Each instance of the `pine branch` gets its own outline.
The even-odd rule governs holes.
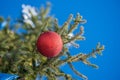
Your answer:
[[[74,72],[75,74],[86,80],[88,80],[88,78],[84,75],[77,71],[69,61],[68,64]]]
[[[77,33],[77,34],[70,38],[69,35],[70,34],[81,24],[86,22],[86,20],[83,20],[81,14],[80,16],[79,12],[74,20],[72,13],[63,25],[62,27],[59,27],[58,20],[48,15],[50,9],[50,5],[49,3],[46,7],[46,8],[41,7],[41,10],[35,16],[30,10],[29,12],[31,16],[31,17],[28,18],[28,22],[26,21],[25,20],[24,15],[21,22],[20,21],[16,22],[16,24],[15,25],[10,25],[10,18],[5,19],[1,17],[0,18],[0,23],[4,22],[5,21],[7,22],[3,30],[0,31],[0,72],[10,73],[19,75],[21,78],[21,80],[31,80],[35,79],[37,74],[40,74],[40,76],[45,76],[49,79],[47,80],[57,80],[57,78],[62,77],[66,80],[73,80],[72,76],[68,74],[67,74],[59,68],[60,66],[64,64],[68,64],[75,74],[87,80],[87,77],[85,76],[81,73],[76,70],[72,64],[74,62],[80,61],[89,66],[91,66],[95,68],[97,68],[99,67],[87,60],[91,57],[96,57],[97,54],[101,55],[103,54],[101,54],[104,49],[104,46],[101,46],[99,42],[95,49],[94,49],[88,54],[82,53],[76,54],[78,55],[71,56],[69,51],[69,47],[65,46],[69,43],[75,46],[77,45],[74,42],[74,41],[79,40],[85,40],[85,37],[83,36],[84,32],[84,29],[82,25],[80,28],[80,32]],[[63,48],[59,55],[55,57],[51,58],[48,58],[40,54],[37,49],[36,46],[37,37],[42,33],[46,31],[53,31],[59,33],[63,41]],[[23,33],[19,34],[15,31],[18,31],[19,28],[26,30],[26,33]],[[64,56],[66,56],[64,60],[60,58]],[[13,26],[14,29],[11,30],[10,27]]]

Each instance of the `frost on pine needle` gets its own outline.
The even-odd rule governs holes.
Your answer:
[[[23,17],[26,19],[32,18],[30,17],[34,16],[37,16],[38,14],[35,7],[31,7],[33,6],[23,4],[22,7],[23,8],[22,13],[27,16]]]
[[[62,77],[62,79],[67,80],[71,80],[75,79],[71,76],[73,75],[68,74],[64,71],[61,70],[60,67],[65,65],[68,64],[74,73],[79,76],[83,79],[86,80],[88,79],[87,76],[86,76],[74,68],[74,65],[71,63],[77,62],[81,62],[85,64],[94,68],[98,68],[98,66],[90,62],[89,59],[91,57],[96,58],[97,55],[102,55],[102,51],[104,50],[104,46],[99,43],[97,44],[96,48],[92,49],[92,50],[89,54],[80,52],[79,53],[75,55],[71,55],[72,52],[69,51],[69,46],[80,47],[78,46],[80,45],[75,42],[78,41],[85,40],[84,33],[84,27],[82,26],[80,27],[79,25],[84,23],[86,22],[80,14],[78,12],[74,19],[74,17],[73,14],[71,14],[61,27],[57,19],[50,16],[48,16],[48,15],[50,8],[50,4],[47,4],[46,8],[42,7],[39,12],[37,12],[35,7],[31,7],[30,5],[22,5],[23,11],[22,9],[23,17],[23,18],[21,22],[17,22],[15,25],[11,25],[9,24],[10,20],[8,17],[7,22],[7,24],[6,24],[4,29],[0,31],[0,72],[5,73],[16,74],[22,78],[20,79],[28,80],[32,80],[39,79],[35,76],[41,77],[45,76],[48,80],[56,80]],[[62,49],[58,56],[50,58],[48,58],[39,53],[36,46],[37,39],[39,35],[47,31],[52,31],[57,33],[58,34],[59,34],[62,39],[63,45]],[[20,27],[28,31],[28,33],[20,35],[19,35],[16,33],[11,33],[11,31],[8,27],[13,26],[16,30]],[[6,20],[4,18],[0,17],[0,23],[2,23]],[[78,29],[79,31],[75,34],[72,33],[76,30],[74,29]]]
[[[35,27],[35,26],[33,22],[29,19],[25,19],[24,22],[31,25],[34,29]]]
[[[33,8],[32,6],[23,4],[22,6],[23,10],[22,10],[24,21],[25,23],[30,24],[34,29],[35,26],[32,20],[31,21],[32,17],[33,16],[37,16],[38,14],[34,6]]]
[[[74,46],[72,47],[79,48],[79,44],[78,44],[73,41],[70,42],[65,45],[68,47],[68,48]],[[69,33],[68,36],[69,40],[70,39],[75,36],[73,34],[73,33]]]

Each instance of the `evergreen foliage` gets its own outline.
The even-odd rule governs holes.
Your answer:
[[[29,9],[29,12],[31,16],[28,19],[27,17],[28,22],[24,20],[26,20],[24,16],[20,19],[16,21],[14,25],[11,25],[10,22],[10,18],[5,19],[2,17],[0,17],[0,22],[1,24],[5,22],[6,22],[3,29],[0,32],[0,72],[5,73],[16,74],[20,76],[21,78],[21,80],[35,80],[35,79],[38,73],[42,78],[42,76],[46,76],[48,80],[57,80],[57,78],[62,76],[66,80],[73,80],[72,76],[69,74],[64,73],[59,67],[64,64],[68,64],[73,71],[77,75],[86,80],[87,80],[87,77],[75,69],[72,63],[77,61],[82,62],[87,65],[91,66],[95,68],[98,68],[98,66],[94,64],[90,63],[88,59],[91,57],[96,57],[96,53],[97,54],[101,55],[103,50],[104,50],[104,46],[101,46],[99,42],[96,47],[96,48],[92,50],[93,51],[87,54],[81,52],[76,55],[72,56],[71,57],[71,52],[67,49],[70,48],[66,45],[69,44],[69,43],[76,47],[79,46],[73,42],[77,41],[76,40],[82,41],[80,40],[85,40],[85,37],[83,36],[84,32],[84,28],[83,27],[79,27],[79,24],[87,22],[81,18],[83,17],[78,13],[77,14],[75,18],[74,19],[72,14],[71,13],[67,21],[61,26],[59,26],[57,19],[56,19],[53,17],[48,15],[50,8],[50,4],[47,4],[46,8],[41,7],[40,9],[41,10],[37,12],[37,15],[34,15]],[[56,57],[52,58],[47,58],[43,56],[37,51],[36,46],[36,42],[40,34],[46,31],[54,31],[61,35],[64,45],[62,50],[60,54]],[[80,30],[78,33],[73,36],[69,36],[76,28],[80,28]],[[18,33],[19,28],[23,30],[23,32]],[[65,59],[61,59],[62,56],[65,56]],[[33,23],[28,23],[31,21]]]

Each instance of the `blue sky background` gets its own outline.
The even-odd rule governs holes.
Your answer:
[[[90,59],[92,62],[98,64],[100,68],[97,70],[82,64],[77,62],[78,63],[74,63],[76,69],[83,73],[89,77],[89,80],[120,80],[120,72],[119,74],[120,68],[120,45],[120,37],[120,27],[120,2],[119,0],[47,0],[48,1],[50,1],[52,3],[52,7],[51,14],[53,14],[58,18],[59,22],[59,23],[61,26],[68,17],[70,13],[74,14],[74,15],[78,12],[88,21],[86,22],[88,23],[84,24],[85,28],[85,34],[86,40],[84,41],[80,41],[80,47],[79,49],[71,48],[71,53],[74,54],[80,52],[85,52],[87,53],[91,51],[91,49],[95,47],[97,43],[97,42],[101,42],[101,44],[104,44],[106,49],[105,50],[102,57],[100,56],[97,57],[97,59]],[[0,3],[0,15],[5,17],[10,16],[14,20],[20,16],[22,8],[21,7],[22,4],[28,4],[32,6],[36,6],[38,8],[42,5],[40,4],[45,4],[46,2],[46,0],[5,0],[1,0]],[[71,74],[76,78],[79,80],[80,80],[78,76],[74,76],[76,75],[69,69],[67,65],[63,67],[63,70]]]

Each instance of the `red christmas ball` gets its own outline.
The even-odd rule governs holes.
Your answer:
[[[63,44],[60,34],[59,36],[56,32],[48,31],[46,32],[44,32],[41,34],[40,35],[38,38],[37,43],[37,49],[42,55],[51,58],[49,57],[54,57],[58,55],[62,49],[63,45]]]

